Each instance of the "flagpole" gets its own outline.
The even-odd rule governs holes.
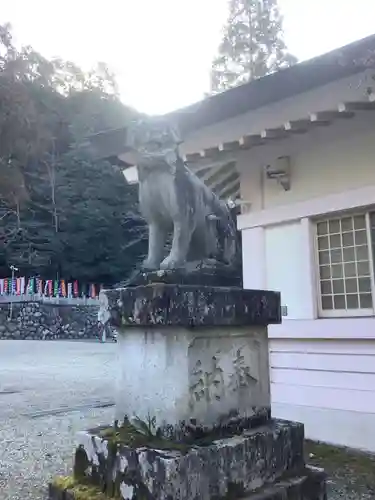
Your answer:
[[[14,266],[12,265],[11,264],[10,269],[12,273],[12,279],[11,283],[13,288],[13,283],[15,275],[15,271],[19,271],[17,270],[19,269]],[[10,307],[10,308],[8,320],[9,322],[12,318],[13,305],[13,301],[11,298]]]

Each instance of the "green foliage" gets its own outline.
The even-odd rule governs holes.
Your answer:
[[[77,481],[71,476],[58,476],[52,480],[52,484],[53,488],[58,490],[62,498],[71,498],[75,500],[108,500],[110,496],[102,492],[98,486],[90,484],[81,483]]]
[[[135,111],[123,105],[119,99],[114,78],[102,62],[90,74],[83,73],[74,63],[58,60],[48,61],[29,47],[18,50],[13,46],[10,26],[0,26],[0,275],[7,276],[9,264],[15,264],[23,275],[39,275],[45,278],[59,277],[110,284],[125,278],[145,252],[145,225],[137,211],[137,194],[134,187],[127,185],[121,170],[104,162],[94,162],[86,153],[82,153],[78,146],[88,134],[122,126],[136,115]]]
[[[297,59],[288,52],[283,37],[283,20],[279,10],[277,0],[230,0],[230,14],[224,30],[223,38],[219,48],[219,53],[212,63],[211,84],[212,92],[219,92],[245,83],[296,63]]]
[[[174,450],[179,451],[183,454],[187,453],[191,447],[189,443],[177,442],[161,437],[160,432],[156,432],[156,426],[155,419],[149,418],[145,422],[139,418],[133,419],[131,424],[126,416],[123,422],[120,426],[116,420],[113,426],[106,428],[101,428],[98,435],[103,439],[107,440],[110,445],[115,445],[115,449],[120,444],[134,448],[147,447],[162,450]]]

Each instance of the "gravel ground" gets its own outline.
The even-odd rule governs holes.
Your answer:
[[[0,344],[0,500],[46,500],[47,485],[52,476],[71,473],[76,431],[113,422],[112,396],[115,374],[116,344],[73,342],[8,341],[2,340]],[[306,447],[307,462],[325,468],[329,475],[329,500],[375,500],[375,459],[367,455],[355,453],[333,447],[307,442]]]
[[[77,431],[112,422],[113,418],[112,395],[115,370],[115,344],[107,344],[78,342],[2,341],[0,343],[0,500],[39,500],[46,499],[47,484],[54,475],[71,473],[75,436]]]
[[[306,459],[309,464],[324,468],[328,475],[328,500],[334,500],[344,499],[347,500],[375,500],[375,458],[374,456],[328,445],[307,441],[305,446],[306,450]]]
[[[112,408],[105,409],[80,411],[41,418],[33,420],[20,419],[2,427],[0,433],[0,443],[5,447],[0,452],[0,500],[43,500],[47,499],[46,486],[53,476],[71,474],[72,460],[74,447],[75,433],[86,428],[110,422],[112,418]]]

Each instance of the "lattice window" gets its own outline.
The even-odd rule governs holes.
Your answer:
[[[317,247],[319,271],[320,299],[320,316],[355,316],[372,315],[374,311],[374,287],[373,254],[375,242],[375,214],[363,213],[337,218],[333,218],[318,222],[316,227]]]

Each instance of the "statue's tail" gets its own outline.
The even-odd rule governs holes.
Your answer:
[[[223,261],[230,265],[234,265],[241,259],[240,250],[239,237],[236,225],[236,216],[232,214],[230,209],[224,201],[220,200],[219,203],[219,207],[220,214],[218,214],[219,224],[218,230],[220,235],[219,239],[221,242],[222,257]]]
[[[238,258],[238,249],[237,234],[234,235],[234,236],[230,238],[226,238],[223,251],[223,256],[224,260],[230,264],[234,264]]]

